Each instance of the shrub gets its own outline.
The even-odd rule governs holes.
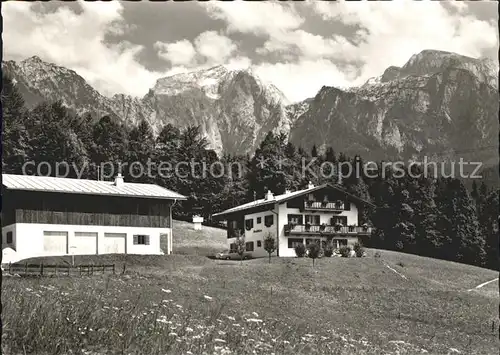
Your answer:
[[[381,253],[378,251],[376,251],[374,255],[375,258],[380,258],[381,257]]]
[[[271,263],[271,254],[276,250],[277,246],[274,236],[270,233],[269,232],[264,240],[264,251],[265,249],[268,254],[269,258],[269,263]]]
[[[313,259],[313,267],[314,265],[315,259],[319,258],[321,253],[322,252],[320,244],[315,242],[311,242],[307,247],[308,253],[308,257],[312,259]]]
[[[328,242],[324,249],[324,256],[326,257],[330,257],[332,256],[334,252],[334,248],[332,243],[330,242],[329,244]]]
[[[305,248],[304,244],[300,243],[302,244],[298,244],[294,249],[296,254],[296,256],[300,258],[305,256],[306,252],[306,248]]]
[[[351,250],[350,247],[346,246],[341,246],[339,250],[339,254],[340,253],[342,257],[349,257],[349,254]]]
[[[364,253],[364,249],[360,243],[358,242],[357,241],[354,245],[353,249],[355,252],[357,257],[362,257]]]

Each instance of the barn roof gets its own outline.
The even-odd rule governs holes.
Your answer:
[[[297,197],[304,195],[308,193],[326,188],[329,188],[340,192],[345,195],[352,200],[363,204],[371,206],[376,206],[370,202],[353,195],[342,188],[336,185],[330,184],[324,184],[322,185],[316,186],[296,191],[274,196],[273,199],[261,199],[257,200],[234,207],[226,210],[219,213],[213,214],[213,217],[220,217],[234,213],[239,212],[261,206],[276,204],[280,204],[290,200]]]
[[[120,186],[115,186],[114,182],[106,181],[89,180],[68,178],[38,176],[28,175],[20,175],[2,174],[2,183],[3,187],[9,190],[17,190],[76,194],[99,195],[151,198],[185,200],[186,197],[177,193],[154,184],[132,183],[125,182]]]

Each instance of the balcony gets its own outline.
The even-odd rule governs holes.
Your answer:
[[[343,202],[329,202],[309,201],[305,201],[304,204],[304,210],[319,211],[326,211],[341,212],[346,210],[345,205]]]
[[[356,226],[344,226],[322,225],[294,225],[286,224],[284,230],[286,235],[305,235],[303,234],[312,235],[370,235],[372,231],[372,227]]]

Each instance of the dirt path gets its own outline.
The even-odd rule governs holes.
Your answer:
[[[495,278],[495,279],[485,282],[475,287],[468,290],[466,291],[470,291],[469,292],[474,290],[482,288],[482,287],[491,283],[499,280],[499,278]]]
[[[407,279],[407,277],[396,270],[388,265],[389,264],[385,264],[385,266],[395,273],[402,277],[403,279]]]

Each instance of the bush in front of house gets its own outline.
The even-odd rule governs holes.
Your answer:
[[[334,248],[332,243],[330,242],[328,243],[327,243],[324,249],[324,256],[327,257],[332,257],[332,256],[334,252]]]
[[[315,242],[311,242],[313,243],[308,244],[306,248],[308,252],[307,251],[307,256],[312,259],[313,259],[313,266],[314,264],[314,259],[316,259],[320,257],[322,253],[322,249],[320,244]]]
[[[296,246],[295,245],[294,251],[295,249],[296,256],[300,258],[305,256],[306,252],[306,248],[304,244],[301,243]]]
[[[362,257],[364,254],[364,249],[360,243],[358,242],[357,241],[354,245],[353,249],[355,252],[357,257]]]
[[[340,253],[342,257],[349,257],[349,256],[351,249],[350,247],[346,246],[341,246],[339,249],[339,253]]]

